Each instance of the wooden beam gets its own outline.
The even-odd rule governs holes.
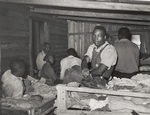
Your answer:
[[[51,16],[53,15],[49,15],[37,13],[32,13],[31,11],[30,16],[30,18],[37,21],[43,21],[41,22],[45,21],[48,22],[49,21],[53,23],[57,21],[57,22],[59,25],[63,25],[63,26],[67,24],[67,22],[65,21],[61,21],[61,22],[60,24],[60,20],[55,18],[55,19]]]
[[[93,9],[98,9],[111,10],[128,11],[139,11],[150,12],[150,9],[149,5],[135,4],[119,3],[102,2],[101,3],[97,1],[84,1],[62,0],[0,0],[0,2],[18,3],[24,4],[39,5],[49,6],[66,7],[78,8]]]
[[[144,22],[136,21],[132,21],[124,20],[126,21],[122,20],[115,20],[105,19],[101,19],[89,18],[77,17],[63,16],[54,16],[52,17],[63,19],[69,20],[73,20],[76,21],[74,20],[85,21],[98,22],[111,23],[111,24],[114,23],[124,24],[137,25],[144,25],[149,26],[150,24],[150,22]]]
[[[49,14],[60,15],[75,16],[89,17],[104,18],[119,19],[134,20],[150,21],[150,15],[137,15],[137,14],[135,15],[131,14],[111,13],[94,12],[86,11],[81,11],[65,10],[61,10],[41,8],[36,8],[32,10],[31,11],[31,12],[38,13],[44,13]]]
[[[108,2],[121,3],[133,3],[136,4],[134,3],[138,4],[136,3],[141,4],[150,4],[150,0],[96,0],[94,1],[104,2]]]
[[[123,3],[133,3],[136,4],[134,3],[143,4],[150,4],[150,0],[117,0],[118,2]],[[100,0],[98,0],[98,1],[99,1]]]

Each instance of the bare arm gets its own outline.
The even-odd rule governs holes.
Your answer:
[[[82,70],[86,68],[88,68],[88,63],[90,60],[89,56],[84,56],[83,60],[82,61],[81,66]]]
[[[92,69],[91,72],[92,77],[99,76],[103,75],[103,74],[108,68],[106,65],[102,64],[100,64],[99,67]]]

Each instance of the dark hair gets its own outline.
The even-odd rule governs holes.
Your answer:
[[[19,70],[17,69],[21,69],[25,68],[25,63],[23,59],[16,59],[12,60],[10,64],[10,68],[12,73],[15,73]]]
[[[45,42],[42,47],[42,49],[45,48],[46,45],[49,45],[51,47],[50,43],[46,42]]]
[[[125,27],[123,27],[118,30],[118,35],[122,36],[121,37],[121,38],[125,38],[130,40],[131,38],[131,34],[129,29]]]
[[[70,48],[67,50],[67,54],[70,55],[77,56],[77,53],[74,48]]]
[[[43,46],[50,45],[50,43],[46,42],[43,44]]]
[[[93,31],[93,33],[96,29],[101,30],[105,33],[103,34],[106,34],[106,29],[102,26],[96,26]]]

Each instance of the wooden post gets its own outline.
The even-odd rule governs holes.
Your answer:
[[[0,76],[1,76],[1,56],[2,58],[1,53],[1,36],[0,39]],[[1,78],[1,77],[0,77],[0,78]]]
[[[36,21],[34,23],[34,44],[35,48],[34,46],[35,50],[35,52],[37,55],[40,51],[41,50],[39,46],[40,42],[39,44],[40,40],[40,36],[39,23],[40,22]]]
[[[33,76],[33,56],[32,53],[33,55],[32,44],[32,39],[33,41],[32,36],[32,19],[29,19],[29,56],[30,70],[30,75]]]
[[[68,38],[68,48],[74,48],[75,47],[74,44],[74,36],[73,35],[69,35]],[[68,21],[68,33],[73,33],[74,31],[74,27],[73,29],[74,25],[74,22],[72,21]]]
[[[50,36],[49,31],[48,22],[44,22],[44,38],[46,42],[50,43],[51,41],[50,40]]]
[[[82,43],[81,48],[81,56],[82,58],[85,52],[83,51],[85,50],[84,45],[85,45],[84,40],[84,35],[81,35],[81,45]],[[81,32],[84,32],[84,23],[82,23],[81,26]]]
[[[39,41],[40,45],[39,43],[40,50],[42,48],[44,41],[45,43],[44,34],[44,22],[40,22],[39,25],[39,27],[40,31],[39,29],[40,35],[40,43]]]
[[[58,85],[56,86],[57,92],[57,100],[58,112],[59,112],[67,110],[66,99],[67,95],[67,91],[65,89],[64,90],[62,86],[65,86],[63,85]]]

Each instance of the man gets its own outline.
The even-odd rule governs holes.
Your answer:
[[[80,59],[76,57],[77,55],[76,51],[74,50],[76,49],[71,48],[69,50],[68,48],[67,55],[69,55],[65,58],[61,60],[60,65],[61,66],[60,79],[63,80],[64,78],[64,74],[66,70],[66,69],[70,68],[75,65],[77,65],[81,66],[81,59]]]
[[[25,70],[25,64],[23,60],[19,59],[17,59],[13,60],[10,64],[10,70],[7,70],[2,76],[2,80],[1,78],[2,84],[2,88],[4,95],[4,97],[8,97],[17,98],[17,99],[22,97],[23,95],[23,93],[25,89],[23,83],[23,77]]]
[[[43,44],[42,49],[42,50],[37,56],[36,62],[37,68],[39,72],[38,71],[38,75],[40,78],[42,66],[47,62],[43,60],[46,55],[50,50],[50,44],[46,42],[46,43]]]
[[[118,59],[113,76],[115,76],[119,78],[130,78],[138,72],[139,60],[139,49],[137,45],[130,41],[131,35],[130,31],[129,29],[124,27],[125,28],[120,28],[118,31],[118,35],[119,41],[114,44],[116,45],[114,45],[118,54]]]
[[[106,42],[106,29],[102,26],[96,26],[93,31],[93,42],[95,42],[91,45],[89,47],[86,54],[85,55],[82,61],[81,65],[82,69],[81,72],[83,76],[86,77],[90,75],[92,78],[97,77],[99,79],[106,79],[108,80],[112,72],[113,68],[116,63],[117,57],[116,51],[114,47]],[[78,76],[71,75],[73,76],[70,77],[73,77],[74,81],[81,82],[81,81],[77,80],[75,79],[79,78]],[[92,68],[93,69],[89,70],[88,65],[89,62],[91,62]],[[83,79],[82,75],[81,77],[80,75],[80,79],[81,80]],[[67,76],[69,80],[69,78],[72,79],[68,76]],[[77,73],[79,73],[78,71]]]
[[[54,55],[52,51],[48,52],[44,58],[45,59],[43,60],[47,62],[43,65],[41,72],[41,78],[42,76],[41,81],[42,79],[45,84],[53,86],[53,85],[57,84],[57,81],[59,83],[60,82],[59,79],[56,74],[53,68],[52,67],[53,63],[54,65]]]
[[[89,75],[86,73],[90,73],[93,78],[96,77],[103,79],[104,79],[108,80],[111,75],[112,72],[115,64],[116,64],[117,56],[115,48],[106,41],[106,29],[102,26],[97,26],[94,28],[93,35],[93,42],[95,43],[90,46],[89,47],[86,54],[85,55],[82,62],[82,74],[85,76]],[[92,69],[90,71],[88,67],[88,62],[91,62]]]

